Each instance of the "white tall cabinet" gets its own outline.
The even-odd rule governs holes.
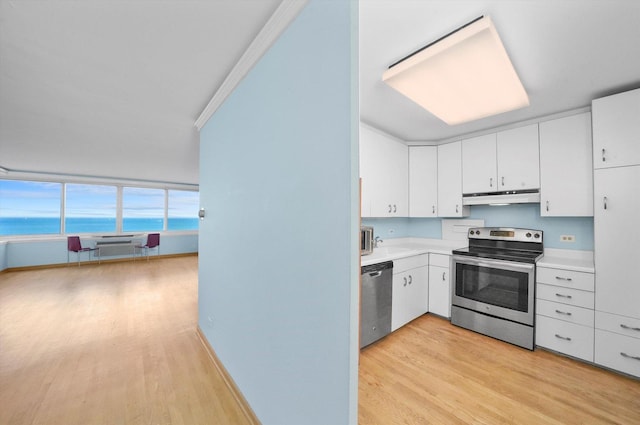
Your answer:
[[[436,146],[409,146],[409,217],[435,217],[439,214],[437,204],[438,198],[438,155]]]
[[[461,141],[450,143],[437,146],[438,168],[437,178],[438,194],[438,216],[443,217],[466,217],[470,215],[470,210],[469,206],[463,206],[462,191],[462,166]]]
[[[408,147],[404,143],[370,127],[360,124],[360,176],[362,180],[361,203],[362,217],[408,217]]]
[[[591,113],[587,112],[539,123],[540,143],[540,192],[541,196],[540,209],[541,216],[593,216],[593,172],[591,122]]]
[[[640,279],[636,270],[640,260],[640,227],[636,225],[640,206],[640,104],[640,89],[593,101],[594,191],[595,283],[595,363],[640,377]]]

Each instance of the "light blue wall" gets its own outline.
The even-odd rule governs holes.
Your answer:
[[[0,241],[0,271],[2,271],[8,268],[7,257],[7,243],[2,241]]]
[[[505,206],[471,206],[469,219],[484,219],[486,227],[517,227],[544,230],[544,247],[549,248],[576,250],[594,250],[594,240],[593,217],[540,217],[539,204],[518,204]],[[367,218],[362,220],[363,224],[375,226],[375,234],[383,238],[418,237],[440,239],[442,235],[440,218]],[[560,235],[575,235],[575,242],[569,243],[560,241]]]
[[[357,353],[358,218],[357,13],[357,3],[346,0],[312,0],[247,76],[206,125],[200,136],[200,201],[207,214],[200,231],[199,326],[263,425],[357,424]]]
[[[4,249],[6,249],[6,268],[12,268],[59,264],[67,262],[67,239],[62,237],[60,238],[36,240],[38,239],[16,239],[8,241]],[[177,234],[163,233],[161,236],[160,255],[195,253],[198,251],[198,233],[182,234]],[[81,260],[86,261],[88,257],[87,252],[81,255]],[[0,266],[1,264],[3,244],[0,244]],[[123,256],[111,256],[104,259],[110,259],[123,258]],[[71,253],[71,261],[77,258],[75,253]],[[156,254],[155,249],[151,254]]]

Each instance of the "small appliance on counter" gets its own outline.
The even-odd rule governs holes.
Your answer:
[[[373,253],[374,243],[374,228],[371,226],[361,226],[360,231],[360,252],[361,256],[366,255]]]

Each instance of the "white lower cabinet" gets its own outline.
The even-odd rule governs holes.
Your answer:
[[[550,349],[570,356],[593,362],[594,358],[594,311],[593,274],[562,269],[538,267],[537,271],[536,302],[536,345]]]
[[[409,322],[427,312],[428,304],[428,293],[429,289],[428,282],[428,255],[424,254],[397,260],[394,259],[392,299],[392,321],[391,330],[394,331]]]
[[[638,377],[640,377],[640,320],[614,314],[596,311],[595,316],[595,363],[610,368]]]
[[[429,254],[429,286],[428,309],[429,312],[443,317],[450,318],[451,314],[451,295],[450,272],[449,263],[450,265],[450,256],[439,254]]]

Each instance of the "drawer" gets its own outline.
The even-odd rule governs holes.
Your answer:
[[[595,328],[612,332],[634,338],[640,339],[640,320],[617,315],[609,313],[596,311],[595,316]]]
[[[594,326],[594,310],[576,306],[559,303],[542,299],[536,299],[536,314],[552,318],[593,328]]]
[[[640,377],[640,339],[630,337],[598,329],[595,329],[595,350],[594,355],[595,363],[607,367],[638,377]]]
[[[424,266],[428,266],[428,254],[419,255],[393,260],[394,266],[393,270],[393,274],[399,273],[415,268]]]
[[[536,282],[541,283],[548,284],[587,291],[594,291],[594,283],[595,281],[593,273],[589,273],[542,267],[538,267],[536,270]]]
[[[436,254],[429,254],[429,265],[449,268],[450,266],[450,256],[448,255]]]
[[[593,361],[594,355],[594,332],[593,328],[559,320],[540,315],[536,315],[536,345],[578,358],[589,361]]]
[[[536,298],[551,301],[558,302],[564,304],[582,307],[589,309],[594,309],[594,293],[592,292],[544,284],[536,284]]]

